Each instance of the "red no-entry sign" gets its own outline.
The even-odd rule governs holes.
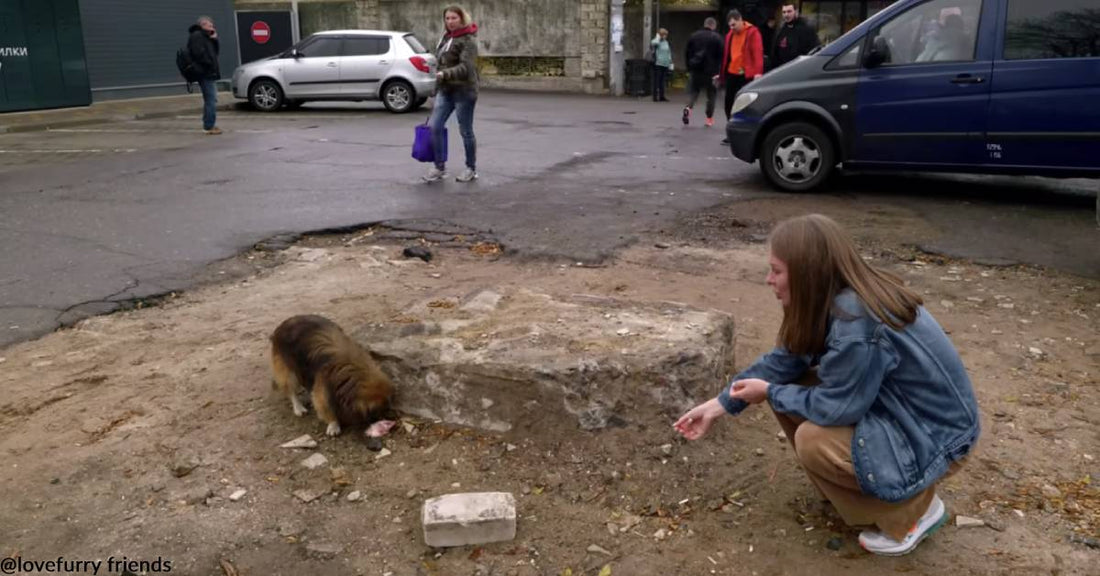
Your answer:
[[[271,31],[270,27],[266,22],[260,21],[255,21],[251,27],[251,36],[254,42],[258,44],[265,44],[271,39]]]

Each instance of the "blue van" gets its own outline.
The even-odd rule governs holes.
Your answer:
[[[800,58],[753,81],[738,93],[727,130],[733,155],[748,163],[759,159],[763,173],[778,189],[804,192],[822,184],[840,163],[845,169],[927,171],[1079,177],[1100,177],[1100,0],[899,0],[816,53]]]

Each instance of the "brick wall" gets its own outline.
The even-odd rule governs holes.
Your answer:
[[[581,45],[581,76],[585,84],[587,91],[601,91],[607,88],[609,39],[609,0],[580,0],[580,22],[579,33]]]

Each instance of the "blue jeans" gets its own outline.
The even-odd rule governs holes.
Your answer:
[[[204,130],[209,130],[215,127],[216,121],[217,95],[217,90],[216,81],[212,79],[200,79],[199,83],[203,97],[204,104],[203,111],[203,126]]]
[[[476,141],[473,129],[473,121],[477,98],[476,94],[460,90],[455,92],[441,91],[437,93],[430,122],[433,148],[436,158],[442,158],[446,150],[447,143],[442,137],[442,130],[452,113],[457,111],[458,122],[465,149],[466,165],[470,170],[476,170]],[[436,167],[442,171],[445,167],[445,163],[436,161]]]

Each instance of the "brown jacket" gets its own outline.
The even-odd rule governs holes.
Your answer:
[[[477,67],[478,47],[477,34],[477,24],[472,24],[465,28],[444,34],[437,47],[438,69],[443,75],[439,82],[439,89],[450,92],[465,90],[477,94],[479,81]]]

